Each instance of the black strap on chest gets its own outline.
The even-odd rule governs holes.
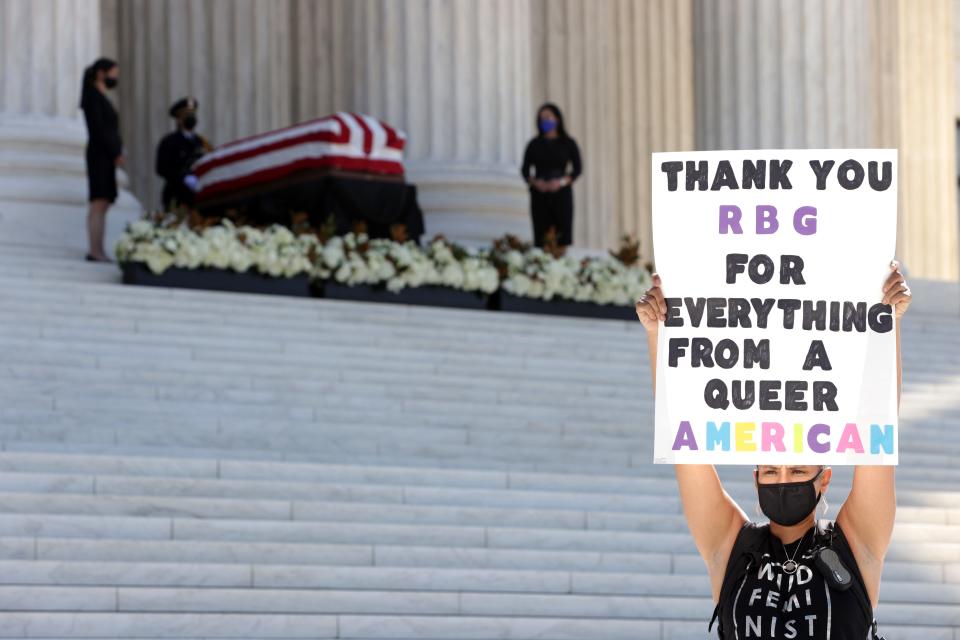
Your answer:
[[[770,535],[769,524],[758,525],[748,522],[743,526],[736,539],[728,561],[717,604],[708,626],[709,633],[716,622],[718,626],[718,636],[720,640],[726,640],[730,637],[724,627],[722,611],[725,604],[730,601],[734,592],[742,583],[752,568],[759,566],[763,548]],[[850,590],[867,619],[871,621],[870,628],[870,640],[886,640],[878,632],[877,623],[858,568],[851,567],[855,578]],[[830,520],[822,530],[818,522],[814,537],[814,547],[818,545],[832,547],[836,536],[835,523]]]

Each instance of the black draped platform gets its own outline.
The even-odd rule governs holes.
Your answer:
[[[405,182],[401,176],[378,175],[334,170],[309,170],[299,172],[277,181],[203,199],[196,204],[200,213],[206,215],[227,215],[232,211],[249,220],[264,224],[276,223],[289,226],[292,213],[306,212],[314,226],[321,226],[332,214],[336,222],[337,234],[342,234],[353,230],[357,222],[365,221],[369,237],[390,237],[390,226],[401,222],[406,228],[407,237],[418,242],[424,231],[423,214],[418,204],[416,186]]]

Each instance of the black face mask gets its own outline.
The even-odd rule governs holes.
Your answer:
[[[822,473],[822,468],[814,477],[807,481],[772,484],[760,484],[757,477],[758,498],[761,510],[771,521],[784,526],[793,526],[804,520],[815,508],[821,498],[821,494],[817,493],[813,484]]]
[[[104,82],[106,88],[111,89],[115,88],[117,86],[118,82],[117,78],[111,77],[105,77]]]
[[[183,118],[182,125],[185,130],[191,131],[195,128],[197,124],[197,120],[196,116],[192,115],[188,115]]]

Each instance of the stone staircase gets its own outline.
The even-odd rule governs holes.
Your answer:
[[[0,638],[373,638],[617,640],[705,638],[711,602],[704,570],[683,521],[671,467],[652,465],[652,403],[642,327],[629,323],[119,286],[116,267],[82,263],[73,251],[0,244]],[[956,285],[914,283],[919,298],[904,327],[905,368],[898,520],[876,614],[888,638],[960,640],[960,327]],[[726,487],[752,515],[756,499],[748,468],[721,468]],[[832,516],[849,487],[850,469],[839,468],[829,494]]]

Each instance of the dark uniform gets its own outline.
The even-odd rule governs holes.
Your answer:
[[[174,204],[190,206],[194,203],[194,190],[187,184],[190,180],[192,166],[201,156],[212,149],[208,141],[202,136],[179,125],[177,130],[162,138],[157,150],[156,165],[156,173],[165,179],[162,195],[162,203],[165,210],[169,210]],[[178,118],[182,116],[190,118],[198,105],[194,98],[183,98],[172,105],[169,112],[172,117]]]

